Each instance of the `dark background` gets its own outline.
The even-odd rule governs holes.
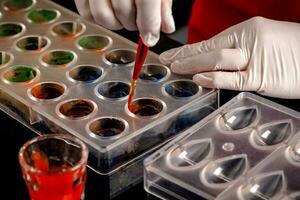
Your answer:
[[[0,111],[1,137],[0,153],[1,159],[0,167],[2,183],[0,189],[1,199],[18,200],[29,200],[26,187],[23,180],[17,158],[17,154],[22,144],[26,142],[29,139],[35,136],[33,132],[4,113]],[[174,0],[173,11],[175,18],[177,28],[186,25],[189,16],[192,0]],[[129,199],[134,200],[151,199],[155,199],[155,198],[146,194],[143,189],[143,185],[139,184],[116,198],[117,199]],[[169,39],[166,35],[162,34],[159,43],[154,47],[150,49],[157,53],[160,53],[171,48],[180,46],[181,44],[173,40]],[[273,98],[267,98],[276,102],[296,110],[300,112],[299,100],[288,100]],[[221,92],[220,99],[221,105],[225,103],[237,94],[238,92],[222,90]],[[137,43],[139,33],[122,30],[116,32]],[[74,2],[71,0],[53,0],[56,2],[76,12],[77,11]],[[94,199],[103,199],[101,196]]]

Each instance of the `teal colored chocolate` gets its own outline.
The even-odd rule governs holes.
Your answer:
[[[143,80],[157,82],[164,78],[166,76],[163,74],[159,73],[151,74],[141,73],[139,77],[139,78]]]
[[[20,82],[25,82],[30,81],[35,78],[37,74],[35,70],[31,67],[27,66],[16,66],[11,70],[5,73],[4,76],[8,81],[13,82],[19,83]]]
[[[130,88],[130,87],[128,84],[120,82],[109,82],[100,86],[98,90],[98,93],[103,96],[107,98],[109,98],[113,99],[125,97],[129,94]]]
[[[165,86],[165,91],[170,95],[174,97],[184,98],[185,97],[190,97],[196,94],[199,90],[199,89],[198,85],[192,82],[186,81],[175,81],[177,82],[173,82]]]
[[[11,11],[17,11],[26,9],[32,6],[34,2],[32,1],[34,0],[8,0],[4,3],[5,4],[3,5]]]
[[[0,27],[0,37],[4,37],[11,36],[15,35],[21,32],[23,28],[20,25],[16,24],[4,23],[6,24],[1,24]]]
[[[70,63],[74,58],[74,54],[72,52],[62,51],[55,51],[51,53],[49,58],[47,57],[48,55],[45,56],[43,60],[48,64],[51,65],[64,65]]]
[[[109,41],[109,39],[105,37],[101,36],[86,36],[79,40],[79,44],[82,48],[87,49],[96,50],[100,50],[104,48],[108,45]]]
[[[56,18],[57,16],[57,12],[53,10],[43,9],[35,10],[37,9],[30,11],[29,15],[28,13],[28,18],[31,22],[39,24],[41,23],[45,23],[50,22]]]
[[[91,83],[97,80],[97,79],[101,77],[102,73],[102,71],[98,68],[90,66],[81,66],[79,67],[74,69],[70,71],[70,77],[75,80],[78,81],[86,83]]]

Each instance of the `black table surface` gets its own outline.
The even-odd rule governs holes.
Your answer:
[[[17,157],[18,152],[22,144],[23,144],[28,140],[36,135],[35,133],[3,112],[0,111],[1,136],[0,154],[1,158],[0,171],[2,173],[1,178],[2,182],[0,188],[1,199],[18,200],[29,200],[27,189],[23,180]],[[123,193],[114,199],[127,199],[131,200],[156,199],[156,198],[146,193],[143,188],[143,184],[141,183]],[[163,34],[158,44],[153,48],[150,49],[156,53],[160,53],[171,48],[180,46],[181,44],[170,39]],[[289,100],[265,97],[271,100],[286,106],[295,110],[300,111],[300,100]],[[238,92],[232,91],[222,90],[220,97],[220,104],[223,104],[238,94]],[[138,40],[138,33],[123,30],[115,32],[135,42]],[[70,0],[66,1],[62,0],[54,0],[59,3],[75,11],[76,11],[75,5]],[[99,197],[95,197],[95,200],[103,199],[101,196]]]

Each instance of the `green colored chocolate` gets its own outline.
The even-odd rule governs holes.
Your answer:
[[[1,24],[0,27],[0,37],[4,37],[11,36],[15,35],[21,32],[22,30],[22,26],[21,26],[17,24],[4,23],[6,24]]]
[[[99,50],[104,48],[108,45],[109,41],[106,37],[98,36],[86,36],[88,37],[83,37],[83,38],[79,40],[79,44],[82,48],[87,49],[92,49]]]
[[[35,78],[37,74],[35,70],[31,67],[25,66],[15,66],[13,69],[5,73],[4,76],[8,81],[17,83],[30,81]]]
[[[62,51],[55,51],[51,53],[50,56],[46,55],[43,59],[47,64],[52,65],[64,65],[70,63],[74,58],[74,54],[72,52]]]
[[[33,0],[7,0],[4,4],[4,6],[8,8],[9,10],[14,11],[23,10],[28,8],[32,6],[33,4]]]
[[[37,24],[50,22],[56,18],[57,16],[57,12],[53,10],[43,9],[35,10],[37,9],[33,10],[28,14],[28,19],[32,21],[33,23],[37,23]]]

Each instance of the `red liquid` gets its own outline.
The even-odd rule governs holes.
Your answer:
[[[63,164],[59,166],[51,167],[49,165],[48,159],[42,154],[38,152],[34,152],[32,155],[32,159],[36,168],[40,170],[46,172],[41,174],[28,172],[23,172],[27,178],[26,183],[28,187],[31,199],[32,200],[80,200],[81,195],[84,188],[86,176],[86,171],[85,167],[80,167],[74,171],[62,172],[73,167],[67,164]],[[50,173],[45,173],[50,170]]]
[[[128,110],[132,112],[133,108],[132,107],[132,103],[134,96],[136,84],[136,82],[138,78],[143,65],[147,55],[148,49],[148,47],[143,43],[141,38],[140,38],[138,43],[137,54],[136,54],[134,70],[132,78],[131,83],[130,91],[128,101]]]

